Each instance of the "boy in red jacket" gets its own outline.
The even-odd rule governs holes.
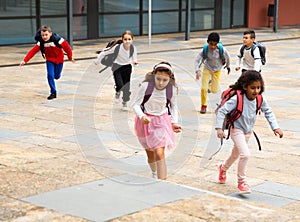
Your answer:
[[[43,25],[40,30],[42,40],[38,41],[36,45],[31,49],[20,64],[21,67],[26,64],[40,49],[42,53],[46,60],[47,74],[48,83],[50,87],[50,95],[46,98],[49,100],[56,98],[57,94],[55,83],[55,79],[59,79],[61,75],[62,70],[64,61],[64,52],[66,52],[68,59],[75,63],[75,61],[72,57],[72,50],[70,46],[67,41],[57,35],[53,34],[50,27],[51,26]]]

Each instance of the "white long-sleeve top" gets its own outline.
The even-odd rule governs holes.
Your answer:
[[[122,65],[126,65],[131,64],[135,62],[137,62],[137,50],[135,46],[133,44],[134,50],[132,57],[128,57],[130,56],[130,49],[128,50],[125,49],[123,43],[121,43],[119,52],[117,57],[114,63],[116,63],[122,66]],[[99,64],[100,62],[104,57],[106,55],[113,53],[117,45],[115,45],[115,46],[109,49],[103,49],[98,55],[95,61],[95,64]]]
[[[234,127],[239,129],[243,131],[245,133],[251,132],[254,126],[256,119],[256,114],[257,104],[256,99],[252,100],[249,100],[245,94],[243,94],[243,110],[241,115],[239,119],[237,119],[234,123]],[[218,110],[216,119],[216,123],[215,128],[222,128],[223,122],[226,115],[227,114],[232,112],[237,106],[237,95],[234,95]],[[275,116],[267,102],[264,96],[263,97],[263,101],[261,105],[261,110],[264,114],[272,130],[278,129],[279,127]]]
[[[236,61],[236,66],[239,67],[241,66],[241,62],[243,59],[242,68],[242,69],[249,70],[254,70],[259,72],[260,71],[262,66],[260,53],[258,47],[255,48],[253,52],[254,58],[251,54],[251,50],[252,46],[248,48],[245,48],[243,53],[243,57],[241,57],[240,51],[243,46],[244,45],[242,45],[239,50],[239,52],[237,56],[238,57]]]
[[[145,108],[144,112],[142,111],[141,106],[142,103],[145,95],[148,84],[148,82],[143,82],[140,87],[133,104],[133,109],[136,114],[140,119],[144,116],[145,116],[145,113],[152,115],[158,116],[168,112],[168,110],[166,106],[167,99],[166,94],[166,88],[162,90],[158,90],[154,87],[153,91],[148,101],[144,104],[144,108]],[[172,97],[170,103],[171,122],[174,123],[178,123],[178,115],[177,96],[176,89],[173,85],[173,90]]]
[[[217,48],[214,50],[212,50],[208,47],[206,59],[203,62],[203,49],[201,49],[196,58],[194,63],[195,71],[197,71],[201,69],[202,64],[204,64],[209,70],[213,71],[217,71],[221,69],[222,69],[223,65],[220,56],[219,48]],[[229,52],[225,49],[227,48],[223,47],[223,54],[225,59],[226,67],[230,67],[230,57]]]

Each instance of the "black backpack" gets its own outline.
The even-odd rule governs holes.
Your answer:
[[[112,71],[114,71],[118,69],[119,67],[118,65],[114,65],[114,61],[115,61],[118,55],[122,41],[123,40],[112,40],[108,42],[105,48],[111,48],[116,45],[114,52],[111,53],[104,56],[100,62],[102,62],[100,63],[106,67],[98,72],[100,73],[106,69],[106,68],[111,67],[112,67]],[[132,57],[134,52],[134,48],[133,45],[130,45],[130,53],[129,57]],[[102,51],[99,51],[95,52],[99,54]]]
[[[265,65],[266,63],[266,49],[265,45],[264,45],[260,42],[254,42],[252,46],[251,47],[251,54],[253,58],[254,56],[253,51],[254,51],[257,46],[259,49],[261,60],[262,65]],[[240,50],[240,54],[241,58],[242,58],[244,54],[244,50],[246,46],[244,45],[243,45]]]
[[[45,58],[44,55],[44,45],[45,41],[42,38],[41,34],[41,30],[39,29],[38,29],[34,38],[36,42],[40,42],[40,50],[43,57],[44,58]],[[54,42],[55,46],[59,47],[57,48],[62,48],[62,47],[59,43],[59,42],[61,38],[59,35],[53,32],[52,31],[52,36],[50,37],[49,42]]]

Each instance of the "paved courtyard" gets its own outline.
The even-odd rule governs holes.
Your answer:
[[[0,221],[77,221],[214,221],[264,221],[293,222],[300,221],[300,141],[299,137],[300,113],[300,34],[299,27],[281,27],[276,34],[266,28],[257,30],[257,40],[263,42],[267,47],[267,62],[262,71],[266,85],[266,96],[284,133],[283,140],[275,137],[263,115],[258,116],[255,131],[259,136],[263,149],[259,152],[254,136],[250,140],[251,157],[248,166],[248,182],[252,190],[251,195],[241,195],[237,194],[236,164],[228,171],[228,182],[220,185],[217,180],[218,172],[217,166],[229,153],[233,142],[227,141],[213,160],[207,160],[219,147],[220,143],[215,134],[214,125],[215,118],[214,110],[221,94],[209,94],[208,114],[200,115],[200,82],[194,81],[194,60],[200,47],[205,43],[209,31],[203,32],[191,33],[191,40],[184,42],[184,34],[157,35],[152,37],[151,46],[146,36],[134,38],[139,54],[139,65],[133,70],[131,87],[133,98],[147,71],[160,61],[168,60],[174,68],[178,86],[180,120],[184,131],[176,136],[176,149],[167,151],[168,181],[159,181],[151,178],[144,151],[138,143],[133,131],[134,115],[132,108],[129,112],[121,111],[121,105],[113,103],[113,80],[109,70],[99,73],[101,66],[94,65],[95,51],[104,46],[107,39],[74,42],[74,52],[76,63],[66,62],[61,79],[57,82],[58,98],[49,102],[46,98],[49,93],[45,71],[45,66],[39,54],[27,65],[21,68],[18,64],[32,45],[8,46],[0,46],[0,73],[1,77],[0,120]],[[220,31],[222,42],[231,54],[232,70],[234,70],[235,58],[242,40],[242,29]],[[241,73],[233,71],[229,76],[223,71],[219,88],[224,89],[238,78]]]

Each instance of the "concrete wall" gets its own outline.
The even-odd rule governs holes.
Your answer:
[[[249,28],[261,27],[265,27],[268,26],[268,18],[267,14],[268,10],[268,5],[270,4],[274,4],[274,0],[248,0],[248,20],[247,18]],[[298,0],[279,0],[278,15],[278,24],[279,26],[286,25],[293,25],[300,24],[300,1]],[[274,24],[271,22],[271,27]],[[271,21],[274,20],[271,17]]]

